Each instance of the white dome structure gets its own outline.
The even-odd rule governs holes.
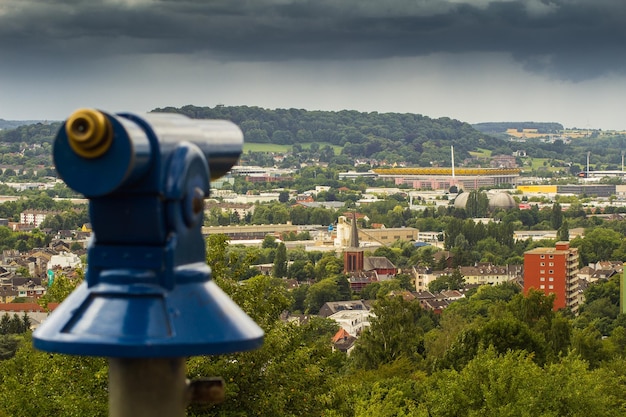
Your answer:
[[[493,194],[489,195],[489,209],[492,211],[498,209],[508,210],[517,207],[517,203],[511,195],[505,192],[500,192]]]
[[[505,192],[492,193],[487,194],[489,202],[488,206],[490,211],[498,209],[508,210],[517,207],[517,203],[511,195]],[[460,209],[466,208],[468,198],[470,193],[468,192],[464,192],[457,195],[454,201],[454,207]]]
[[[464,209],[466,206],[469,195],[469,192],[464,192],[462,193],[457,195],[454,201],[454,207],[458,209]]]

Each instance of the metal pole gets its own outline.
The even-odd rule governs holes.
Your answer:
[[[188,395],[184,358],[153,358],[147,359],[109,358],[109,417],[184,417],[186,413],[186,407],[188,403]]]

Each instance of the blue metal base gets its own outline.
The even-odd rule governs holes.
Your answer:
[[[45,351],[79,355],[134,358],[175,357],[227,353],[254,349],[261,346],[263,339],[263,331],[211,280],[204,282],[192,282],[177,285],[172,291],[164,291],[161,286],[137,284],[131,285],[100,284],[90,288],[83,282],[49,317],[33,334],[34,347]]]

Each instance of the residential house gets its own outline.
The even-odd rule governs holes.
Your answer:
[[[438,297],[434,294],[428,291],[420,291],[414,294],[417,300],[420,303],[421,307],[427,310],[433,311],[436,314],[441,314],[444,309],[451,303],[444,299]]]
[[[428,284],[436,278],[433,272],[432,268],[423,266],[415,266],[411,268],[411,272],[415,285],[415,289],[417,292],[426,291],[428,288]]]
[[[330,319],[336,322],[351,335],[359,336],[365,328],[370,327],[370,317],[374,315],[368,310],[343,310],[335,313],[328,317]]]
[[[617,272],[613,269],[600,269],[594,271],[589,278],[589,282],[595,282],[599,280],[606,280],[613,276],[617,274]],[[580,279],[580,274],[579,277]]]
[[[368,306],[361,300],[346,300],[348,301],[343,301],[327,302],[323,304],[319,311],[318,315],[322,317],[329,317],[338,312],[345,311],[356,311],[361,312],[369,310]]]
[[[76,254],[69,252],[62,252],[57,255],[53,255],[47,265],[47,269],[49,270],[57,268],[74,268],[82,266],[82,262]]]
[[[348,333],[344,328],[340,328],[337,332],[332,338],[333,350],[338,350],[345,353],[349,355],[353,349],[355,344],[356,338]]]
[[[38,299],[42,297],[46,292],[46,288],[41,285],[41,283],[37,283],[32,280],[30,280],[20,285],[15,285],[18,293],[18,297],[23,298],[34,299]]]
[[[590,266],[581,267],[578,273],[578,277],[587,281],[590,281],[591,277],[595,271],[595,269]]]
[[[460,272],[467,284],[482,284],[497,285],[511,280],[518,276],[523,276],[523,265],[515,265],[497,266],[490,263],[478,263],[473,266],[459,267]]]
[[[435,260],[436,265],[445,265],[446,268],[451,268],[453,265],[453,256],[452,252],[448,251],[438,251],[433,254],[434,262]]]

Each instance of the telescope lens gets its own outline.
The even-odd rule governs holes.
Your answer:
[[[70,128],[75,137],[76,140],[80,140],[85,137],[89,136],[88,132],[91,130],[91,125],[87,119],[83,118],[79,118],[74,120]]]
[[[108,119],[102,112],[91,109],[83,109],[75,112],[66,122],[66,132],[70,146],[79,155],[86,158],[95,158],[104,154],[109,148],[112,142],[113,133],[112,128]]]

